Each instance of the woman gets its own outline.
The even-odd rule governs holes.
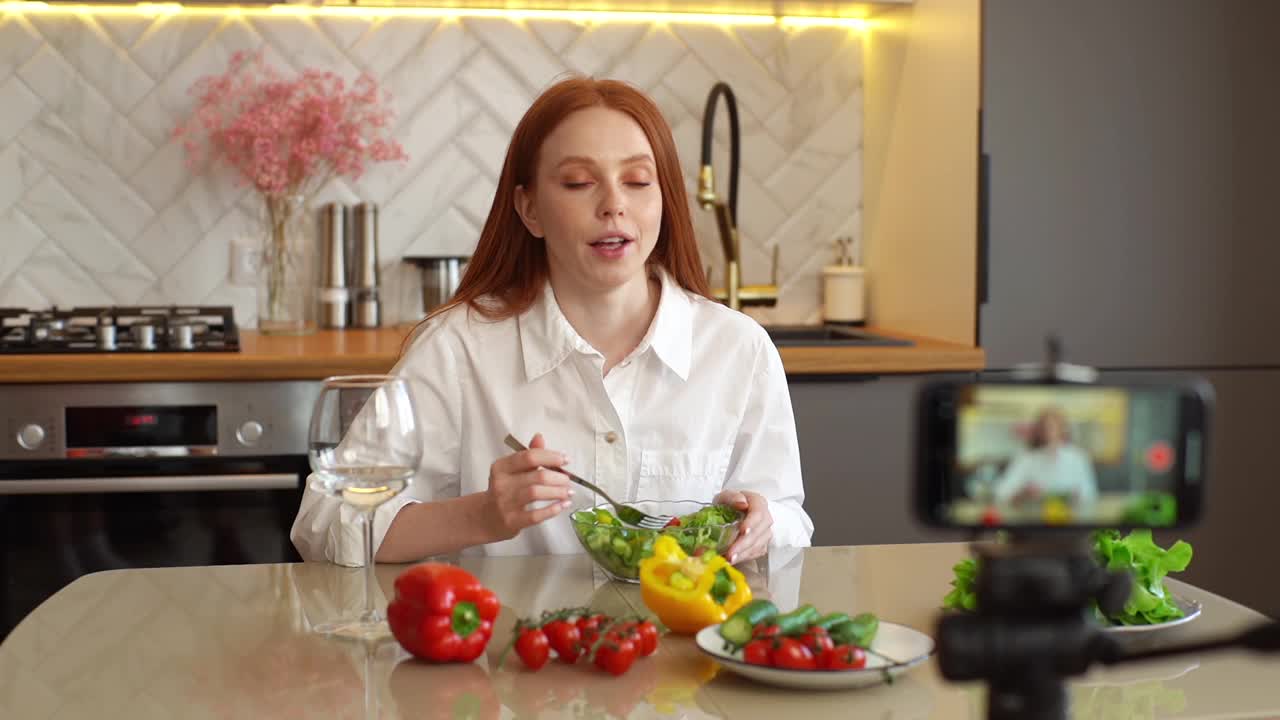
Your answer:
[[[573,78],[555,84],[533,103],[514,132],[490,212],[469,267],[452,301],[426,319],[393,371],[418,383],[415,399],[426,436],[426,452],[410,489],[376,511],[374,528],[377,561],[406,562],[441,553],[527,554],[580,552],[566,513],[598,501],[555,469],[566,467],[598,484],[615,499],[696,500],[731,504],[745,511],[740,536],[727,552],[735,563],[763,555],[771,545],[806,546],[813,526],[804,510],[798,447],[787,385],[779,354],[758,323],[709,299],[672,134],[653,101],[629,86],[616,81]],[[303,558],[361,564],[361,534],[349,508],[308,489],[291,534]],[[508,432],[526,442],[528,450],[511,454],[502,442]]]
[[[1091,459],[1085,451],[1071,443],[1069,424],[1065,414],[1055,408],[1047,408],[1038,415],[1028,438],[1028,450],[1021,452],[1012,462],[996,485],[995,498],[998,504],[1034,502],[1048,496],[1066,496],[1075,506],[1090,506],[1096,501],[1098,493],[1097,482]]]

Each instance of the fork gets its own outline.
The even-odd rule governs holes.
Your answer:
[[[626,524],[646,529],[658,530],[666,527],[674,517],[669,515],[650,515],[634,507],[617,502],[601,489],[592,483],[562,468],[554,468],[555,471],[565,474],[572,481],[590,490],[604,498],[615,510],[619,519]],[[517,452],[524,451],[528,449],[513,436],[508,434],[504,441],[506,445]]]

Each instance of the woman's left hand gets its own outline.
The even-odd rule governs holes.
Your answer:
[[[767,500],[761,495],[753,491],[723,490],[714,498],[714,503],[731,506],[746,513],[741,522],[738,536],[725,554],[729,562],[733,564],[763,556],[767,553],[772,536],[773,519],[769,510]]]

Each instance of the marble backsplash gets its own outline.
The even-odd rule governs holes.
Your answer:
[[[471,250],[489,208],[510,133],[534,95],[567,70],[623,79],[652,94],[674,129],[690,194],[695,189],[703,105],[713,82],[726,80],[737,94],[743,135],[739,204],[745,283],[768,283],[773,246],[780,247],[778,308],[751,312],[762,321],[809,322],[820,318],[820,268],[830,261],[835,236],[861,238],[862,38],[860,30],[824,27],[730,26],[462,18],[277,15],[18,13],[0,11],[0,306],[172,303],[231,304],[246,328],[256,322],[255,289],[231,284],[231,244],[250,235],[257,199],[224,171],[192,175],[170,131],[192,108],[188,88],[201,76],[221,72],[233,51],[265,46],[273,63],[282,68],[320,67],[352,78],[366,70],[393,92],[398,138],[411,157],[405,166],[376,166],[356,183],[332,182],[316,201],[375,202],[381,206],[380,243],[387,324],[413,320],[417,311],[416,278],[400,256]],[[713,267],[713,285],[721,284],[722,257],[711,214],[694,210],[705,265]],[[717,125],[718,189],[727,193],[727,118],[722,109]]]

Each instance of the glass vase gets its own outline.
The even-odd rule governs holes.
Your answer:
[[[298,335],[313,332],[316,326],[313,310],[314,301],[315,235],[313,215],[306,197],[298,195],[276,197],[264,195],[262,226],[262,249],[260,257],[257,294],[258,304],[258,328],[261,333]]]

